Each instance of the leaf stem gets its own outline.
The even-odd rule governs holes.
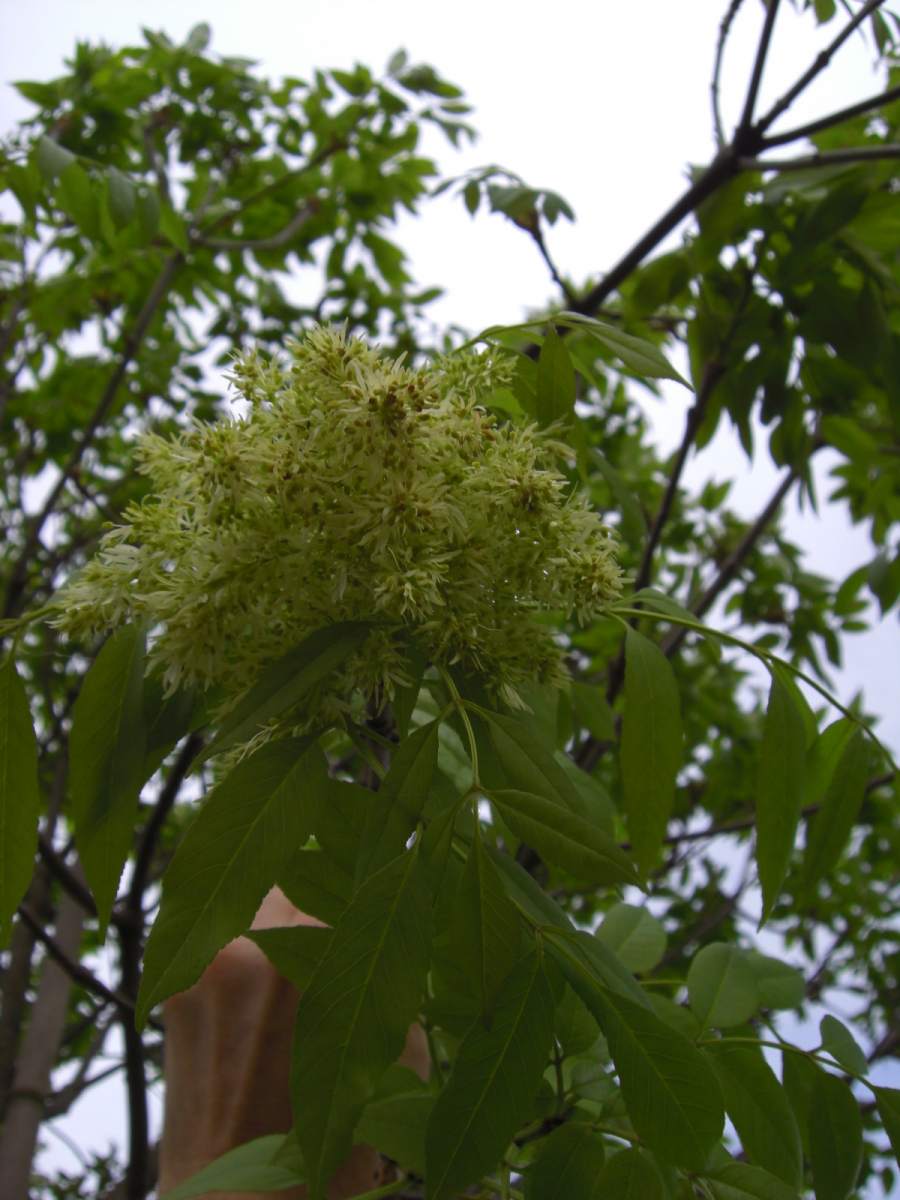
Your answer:
[[[440,674],[452,698],[454,706],[458,712],[465,729],[472,764],[473,778],[473,791],[480,790],[481,786],[477,745],[472,725],[466,709],[466,703],[462,698],[451,676],[443,667],[438,667]]]

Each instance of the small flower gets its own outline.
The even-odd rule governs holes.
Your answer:
[[[535,614],[563,611],[587,620],[620,592],[620,574],[610,533],[554,465],[560,448],[534,427],[500,423],[484,407],[492,391],[509,383],[510,361],[494,355],[456,354],[415,370],[338,331],[319,327],[289,347],[288,365],[251,353],[236,361],[230,379],[251,407],[246,418],[193,426],[171,439],[148,435],[137,446],[139,468],[152,482],[151,496],[126,510],[123,524],[106,533],[97,555],[56,598],[56,624],[73,634],[93,634],[138,618],[151,627],[151,662],[171,691],[183,685],[216,686],[233,699],[247,689],[264,667],[318,628],[336,621],[377,619],[378,625],[362,649],[308,701],[305,719],[341,716],[360,694],[386,700],[411,678],[407,655],[410,638],[427,660],[479,673],[496,696],[515,704],[518,685],[564,677],[560,649]],[[290,724],[302,723],[305,714],[291,713]]]

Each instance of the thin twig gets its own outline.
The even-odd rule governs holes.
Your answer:
[[[762,146],[765,151],[784,144],[810,137],[814,134],[875,110],[900,97],[900,84],[883,92],[825,116],[802,126],[798,126],[783,133],[764,137]]]
[[[816,153],[785,160],[773,160],[754,158],[739,158],[738,163],[741,170],[764,172],[778,172],[829,167],[827,166],[896,159],[900,158],[900,144],[887,144],[880,146],[856,147]]]
[[[108,987],[86,968],[71,958],[59,945],[53,936],[46,932],[27,904],[23,902],[17,907],[18,914],[37,940],[42,944],[51,958],[76,982],[95,995],[114,1004],[133,1018],[135,1007],[133,1003],[124,996]]]
[[[749,129],[751,125],[764,69],[770,46],[772,34],[780,0],[768,0],[765,21],[761,33],[743,110],[737,130]]]
[[[818,75],[827,68],[836,53],[857,27],[883,4],[885,0],[868,0],[826,48],[820,52],[807,70],[756,124],[755,128],[761,133],[765,133],[781,114],[786,111]]]
[[[721,149],[725,143],[724,123],[721,116],[720,99],[720,86],[721,72],[724,60],[724,50],[735,18],[744,0],[731,0],[730,6],[723,17],[719,27],[713,70],[710,87],[713,122],[717,148]]]
[[[317,198],[313,197],[302,206],[287,225],[277,233],[270,236],[256,239],[238,239],[198,237],[197,244],[205,248],[220,251],[268,251],[278,249],[292,240],[309,220],[313,216],[319,211],[320,204]]]
[[[533,225],[529,224],[527,228],[541,255],[555,284],[558,286],[564,297],[568,306],[577,301],[577,295],[561,276],[546,246],[539,224],[535,221]]]
[[[694,604],[690,606],[692,613],[699,618],[703,616],[736,575],[763,532],[778,512],[789,491],[799,478],[801,469],[793,466],[785,475],[758,517],[732,552],[721,565],[715,577]],[[669,657],[677,651],[689,631],[683,625],[674,629],[661,644],[662,652]]]

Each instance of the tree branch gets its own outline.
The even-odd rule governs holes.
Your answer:
[[[756,124],[755,128],[763,134],[794,102],[818,75],[827,68],[835,54],[860,24],[883,4],[885,0],[868,0],[829,45],[819,53],[808,69]]]
[[[900,144],[886,144],[879,146],[855,147],[824,152],[820,152],[785,160],[773,160],[754,158],[740,158],[738,163],[741,170],[764,172],[801,170],[838,165],[896,159],[900,158]]]
[[[766,61],[779,5],[779,0],[767,0],[766,18],[761,33],[743,110],[738,126],[738,131],[750,128]]]
[[[720,84],[721,72],[724,60],[724,50],[735,18],[744,0],[732,0],[720,24],[716,47],[713,72],[710,86],[712,115],[717,148],[721,149],[725,144],[724,124],[722,119],[720,105]]]
[[[551,277],[562,293],[567,305],[571,305],[577,301],[577,295],[561,276],[546,246],[542,232],[536,220],[533,225],[528,225],[527,230],[535,243],[547,267]]]
[[[798,126],[783,133],[764,137],[761,149],[768,150],[784,144],[810,137],[814,134],[875,110],[900,97],[900,84],[883,92],[818,119],[802,126]]]
[[[196,244],[215,251],[266,251],[278,249],[290,242],[308,221],[313,216],[320,210],[320,203],[317,197],[312,197],[302,206],[287,225],[279,232],[267,237],[256,239],[230,239],[226,238],[198,237]]]
[[[31,931],[37,941],[43,945],[51,959],[74,981],[96,996],[109,1002],[128,1013],[132,1019],[136,1007],[128,998],[108,987],[90,971],[72,958],[63,944],[47,932],[25,902],[18,906],[18,914]],[[66,897],[73,903],[78,903],[71,897]]]

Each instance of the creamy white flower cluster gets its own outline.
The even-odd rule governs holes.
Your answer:
[[[486,354],[451,354],[417,371],[338,331],[320,327],[290,346],[287,366],[250,353],[236,363],[231,379],[251,407],[246,419],[196,425],[171,439],[146,435],[138,446],[139,468],[151,481],[151,494],[104,536],[97,556],[60,592],[56,623],[75,635],[93,634],[137,619],[151,628],[151,661],[171,691],[184,684],[221,688],[227,698],[243,693],[262,669],[312,631],[336,621],[373,619],[379,622],[362,648],[314,699],[317,717],[338,715],[354,694],[382,702],[409,680],[409,642],[429,661],[479,674],[494,694],[515,705],[517,684],[561,678],[564,668],[550,627],[534,619],[538,613],[572,613],[586,620],[620,592],[620,574],[610,533],[553,464],[562,448],[532,427],[499,422],[485,408],[492,392],[509,381],[510,359]]]

